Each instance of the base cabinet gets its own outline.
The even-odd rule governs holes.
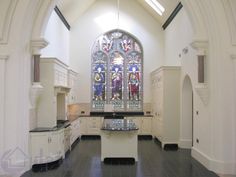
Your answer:
[[[58,160],[61,158],[64,158],[64,129],[62,129],[57,131],[43,132],[31,132],[30,135],[30,142],[31,160],[31,165],[39,164],[48,163]]]
[[[126,117],[126,119],[132,120],[136,125],[139,129],[138,131],[138,135],[152,135],[152,117],[148,116],[143,116],[141,117]]]
[[[152,125],[152,117],[145,117],[147,118],[143,117],[142,120],[142,126],[141,131],[142,129],[141,135],[152,135],[152,127],[151,129]]]
[[[81,129],[80,121],[81,120],[77,119],[72,122],[71,123],[71,132],[70,141],[70,145],[71,145],[81,136],[81,132],[80,128]]]
[[[100,133],[101,129],[100,131],[102,125],[103,117],[82,117],[78,118],[80,119],[80,134],[83,135],[100,135]]]
[[[101,129],[103,121],[103,117],[81,117],[79,118],[80,128],[80,135],[101,135]],[[152,117],[148,116],[142,116],[144,117],[139,116],[141,117],[125,117],[125,119],[128,119],[133,121],[139,129],[138,131],[138,135],[152,135]]]

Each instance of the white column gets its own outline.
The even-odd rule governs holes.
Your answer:
[[[0,158],[1,158],[4,152],[5,148],[4,149],[5,135],[4,137],[5,129],[5,71],[6,61],[8,57],[9,56],[4,56],[0,55]],[[0,174],[2,173],[0,168]]]
[[[36,107],[36,103],[42,92],[43,88],[40,82],[40,61],[41,49],[45,48],[48,44],[47,40],[43,39],[45,38],[40,38],[38,39],[34,39],[31,41],[31,45],[33,60],[34,64],[33,73],[34,73],[32,86],[31,85],[30,95],[32,108],[34,108]]]
[[[234,168],[232,171],[234,171],[234,174],[236,174],[236,149],[235,151],[236,147],[236,117],[235,119],[236,114],[236,110],[234,110],[234,118],[233,122],[234,128],[233,126],[234,133],[231,135],[235,138],[232,138],[235,140],[233,144],[234,153],[233,156],[235,157],[234,166],[233,164]],[[233,60],[234,70],[234,90],[236,89],[236,53],[232,53],[234,54],[231,54],[231,59]],[[236,93],[234,92],[234,106],[236,106]]]

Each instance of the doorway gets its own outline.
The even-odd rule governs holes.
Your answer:
[[[190,77],[187,75],[186,75],[183,82],[182,91],[182,109],[181,124],[180,129],[181,127],[180,134],[180,145],[182,148],[186,148],[190,149],[193,145],[193,89]]]

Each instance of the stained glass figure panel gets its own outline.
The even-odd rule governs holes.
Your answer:
[[[113,106],[114,110],[123,110],[124,108],[123,93],[124,95],[124,82],[123,78],[124,74],[124,59],[122,55],[122,54],[117,51],[115,51],[115,52],[111,54],[110,71],[110,83],[111,93],[110,102]]]
[[[92,98],[92,111],[104,111],[104,104],[112,104],[115,111],[142,111],[143,97],[143,88],[142,65],[143,60],[142,47],[139,41],[129,34],[121,30],[114,30],[100,36],[96,41],[93,47],[92,56],[92,83],[93,87]]]
[[[103,52],[99,51],[95,53],[94,53],[93,57],[92,70],[92,82],[93,88],[92,99],[92,108],[98,111],[103,110],[106,99],[106,82],[107,72],[106,74],[107,66],[107,58],[105,54]]]

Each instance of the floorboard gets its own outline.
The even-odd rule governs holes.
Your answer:
[[[37,172],[29,171],[22,175],[22,177],[217,177],[216,174],[208,170],[198,162],[192,158],[190,150],[180,149],[173,151],[166,151],[161,148],[154,140],[138,140],[138,162],[131,164],[127,162],[127,165],[123,160],[120,164],[116,162],[114,163],[105,164],[100,161],[101,147],[101,140],[97,139],[86,139],[80,141],[67,156],[63,162],[61,166],[56,169],[43,172]]]

